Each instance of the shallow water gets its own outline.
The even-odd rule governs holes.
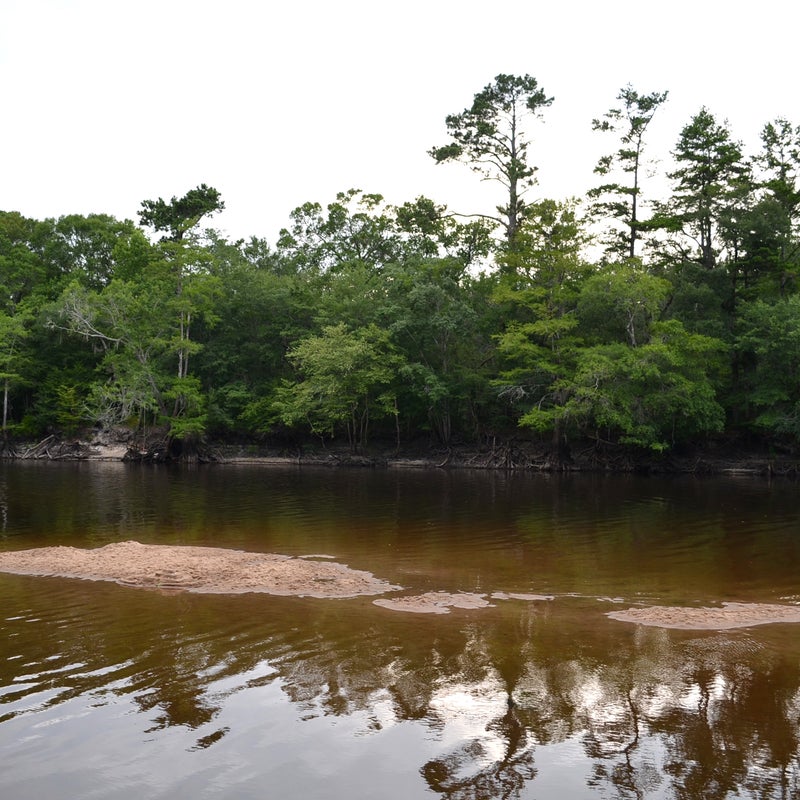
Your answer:
[[[446,616],[403,614],[378,607],[368,598],[338,599],[162,594],[104,583],[0,574],[0,798],[33,798],[342,798],[659,798],[796,797],[800,791],[800,625],[772,625],[718,633],[663,630],[609,620],[606,611],[635,604],[702,605],[726,601],[799,603],[800,507],[796,484],[746,480],[517,475],[436,471],[342,471],[265,467],[142,468],[113,464],[33,464],[0,464],[0,549],[62,544],[93,548],[116,540],[220,546],[294,555],[325,554],[417,593],[437,590],[554,595],[551,601],[496,600],[489,609],[454,610]]]

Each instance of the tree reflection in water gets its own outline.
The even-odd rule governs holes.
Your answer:
[[[488,723],[487,730],[505,745],[501,759],[493,760],[486,746],[478,740],[466,741],[453,751],[444,756],[431,760],[422,768],[421,772],[431,789],[452,800],[479,800],[483,798],[501,798],[505,800],[520,797],[525,784],[533,780],[536,775],[533,747],[529,739],[527,728],[519,718],[514,702],[509,697],[508,708],[504,715]]]
[[[495,675],[497,689],[510,687],[515,699],[505,714],[487,721],[485,733],[497,738],[492,748],[483,734],[463,741],[450,752],[427,763],[421,771],[431,789],[448,798],[516,798],[536,789],[536,756],[561,743],[578,740],[592,765],[586,776],[587,787],[600,794],[623,798],[668,797],[704,800],[733,797],[800,798],[799,778],[800,666],[796,658],[783,658],[746,633],[705,635],[689,639],[662,631],[640,628],[627,638],[628,646],[597,652],[591,639],[566,644],[555,629],[544,626],[528,640],[514,643],[520,658],[515,670],[507,647],[492,647],[509,636],[490,626],[467,644],[474,663],[485,657],[487,671]]]
[[[367,600],[326,602],[282,598],[163,596],[113,587],[48,581],[44,592],[33,578],[6,579],[5,608],[27,608],[25,616],[8,616],[0,626],[15,652],[25,653],[25,674],[33,693],[53,689],[51,706],[85,695],[89,709],[116,697],[128,697],[139,709],[135,723],[147,736],[182,727],[192,739],[185,749],[216,751],[237,730],[238,718],[228,711],[234,694],[248,693],[254,703],[268,687],[296,710],[298,722],[342,718],[359,720],[362,746],[380,755],[385,730],[405,724],[425,731],[427,760],[408,765],[433,792],[449,800],[514,799],[540,795],[566,769],[593,795],[623,798],[799,798],[800,646],[788,625],[723,633],[687,634],[608,621],[593,601],[564,598],[551,602],[500,601],[492,608],[424,619],[372,607]],[[25,699],[17,660],[0,660],[0,697],[0,723],[15,717],[14,704]],[[558,761],[568,747],[571,762]]]

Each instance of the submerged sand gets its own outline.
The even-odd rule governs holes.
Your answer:
[[[800,606],[769,604],[728,602],[719,607],[644,607],[610,612],[606,615],[615,620],[665,628],[692,630],[723,630],[778,623],[800,623]]]
[[[442,614],[449,613],[451,608],[472,609],[489,607],[491,605],[484,595],[470,593],[428,592],[420,595],[375,599],[374,604],[391,610],[415,613]]]
[[[363,571],[354,570],[340,563],[312,560],[326,556],[299,558],[210,547],[155,545],[127,541],[89,550],[62,546],[0,553],[0,571],[9,573],[73,578],[115,582],[126,586],[173,591],[216,593],[262,592],[275,595],[337,598],[380,594],[400,588]]]
[[[141,544],[133,540],[91,549],[58,546],[0,553],[0,572],[115,582],[127,586],[173,592],[223,593],[228,594],[255,592],[277,595],[323,598],[343,598],[367,595],[381,595],[403,589],[364,571],[354,570],[321,554],[299,558],[282,555],[208,547]],[[718,607],[639,607],[609,612],[607,616],[616,620],[644,625],[689,630],[722,630],[775,623],[800,623],[800,605],[788,605],[728,602]],[[376,599],[374,603],[390,610],[413,613],[446,614],[452,609],[482,609],[502,600],[548,601],[554,599],[552,595],[497,592],[486,594],[438,591],[411,596],[398,596]]]
[[[399,596],[374,600],[373,604],[392,610],[412,613],[433,614],[448,614],[452,608],[467,609],[475,609],[493,607],[491,600],[551,601],[555,596],[526,593],[493,592],[487,600],[487,595],[467,592],[459,592],[455,593],[440,591],[436,591],[415,595]]]

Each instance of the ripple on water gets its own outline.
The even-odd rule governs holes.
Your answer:
[[[736,741],[748,717],[762,733],[789,731],[778,747],[764,741],[763,753],[792,752],[795,714],[784,714],[779,699],[797,691],[797,645],[775,628],[731,634],[692,634],[606,622],[607,605],[589,597],[682,601],[679,592],[722,600],[720,589],[743,586],[796,599],[796,566],[786,507],[775,509],[773,530],[759,516],[748,529],[736,508],[729,513],[705,499],[709,486],[694,489],[701,519],[683,511],[681,492],[654,484],[623,508],[612,480],[574,481],[587,490],[549,492],[544,481],[475,479],[463,493],[456,477],[442,473],[415,477],[424,494],[418,501],[400,477],[373,502],[371,485],[381,477],[326,473],[306,500],[295,489],[309,478],[261,472],[243,489],[244,472],[197,471],[202,480],[222,486],[216,500],[197,501],[188,474],[157,470],[131,473],[147,489],[140,498],[121,498],[124,487],[98,483],[80,502],[97,502],[101,521],[90,522],[94,544],[150,532],[153,541],[212,543],[271,552],[326,554],[407,585],[409,593],[474,591],[556,595],[554,602],[493,602],[495,608],[416,618],[373,608],[371,601],[307,601],[272,597],[160,596],[110,585],[0,575],[0,764],[0,796],[15,798],[111,796],[124,800],[178,796],[364,796],[364,787],[377,787],[390,798],[429,798],[435,784],[471,796],[500,796],[511,784],[484,790],[494,777],[518,780],[519,795],[582,797],[602,789],[602,775],[630,777],[641,752],[662,760],[673,739],[681,743],[683,715],[691,736],[699,703],[710,696],[708,743]],[[717,777],[729,761],[725,749],[698,755],[698,771]],[[657,775],[665,793],[678,770]],[[83,529],[65,543],[87,546]],[[635,752],[622,747],[639,735]]]

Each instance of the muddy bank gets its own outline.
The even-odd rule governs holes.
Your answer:
[[[728,475],[762,477],[800,477],[800,457],[792,454],[777,455],[757,447],[742,446],[728,442],[714,443],[664,454],[653,454],[618,446],[599,446],[590,442],[577,443],[555,457],[544,443],[529,441],[492,441],[480,446],[437,447],[423,443],[410,443],[400,448],[376,445],[366,454],[353,454],[346,447],[305,443],[294,448],[269,447],[261,444],[231,444],[223,442],[169,442],[161,432],[143,440],[127,429],[85,431],[78,438],[66,439],[51,435],[38,442],[8,442],[0,452],[0,458],[34,460],[120,461],[146,463],[197,463],[382,468],[421,468],[510,470],[552,472],[605,472],[614,473]]]

